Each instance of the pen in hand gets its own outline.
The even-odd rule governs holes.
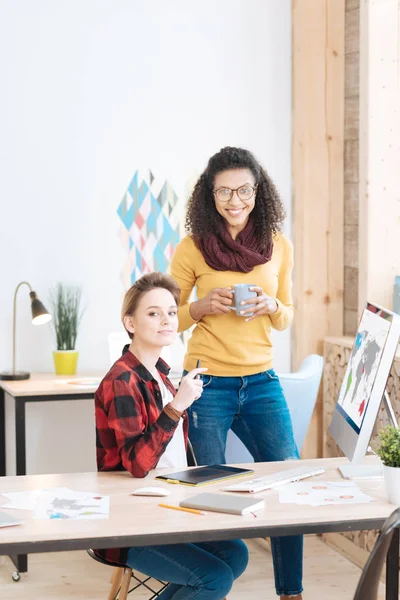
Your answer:
[[[196,364],[196,368],[200,368],[201,366],[201,361],[202,360],[198,359]],[[200,374],[199,374],[197,375],[196,375],[195,379],[200,379]]]

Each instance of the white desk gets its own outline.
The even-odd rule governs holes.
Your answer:
[[[74,376],[57,376],[51,373],[32,374],[30,379],[21,381],[0,381],[0,476],[6,475],[6,440],[5,417],[5,394],[9,396],[14,404],[15,412],[15,441],[16,475],[26,475],[26,404],[33,402],[76,400],[93,399],[94,393],[98,386],[96,382],[101,380],[104,374],[93,373]],[[71,382],[82,380],[86,380],[90,378],[94,383],[90,385],[77,385]]]
[[[152,484],[156,474],[154,470],[145,480],[132,478],[127,472],[66,474],[60,475],[39,475],[20,477],[7,477],[0,479],[0,491],[18,491],[63,486],[79,491],[89,491],[110,496],[110,515],[108,520],[33,520],[30,513],[18,511],[7,512],[26,519],[24,525],[2,529],[0,543],[0,554],[47,552],[96,548],[119,547],[241,538],[249,538],[347,531],[362,529],[379,529],[395,507],[387,502],[383,482],[371,481],[359,482],[359,488],[377,499],[373,503],[356,505],[313,507],[309,506],[280,504],[277,491],[270,490],[256,495],[266,498],[265,510],[258,512],[255,519],[253,515],[239,516],[208,512],[206,517],[159,507],[160,498],[136,497],[129,494],[136,488]],[[397,531],[392,542],[387,570],[386,600],[398,600],[399,535]],[[340,476],[336,468],[338,464],[345,463],[347,459],[318,459],[302,461],[304,465],[323,466],[328,470],[315,479],[339,480]],[[196,489],[187,486],[171,485],[171,494],[166,501],[170,504],[178,504],[180,500],[198,493]],[[257,475],[264,475],[292,466],[291,462],[279,463],[251,463]],[[222,486],[221,482],[200,488],[212,492],[218,492]]]

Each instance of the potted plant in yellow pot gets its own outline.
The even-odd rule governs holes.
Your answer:
[[[53,352],[53,357],[55,366],[56,374],[63,375],[72,375],[76,373],[78,357],[78,352],[76,349],[76,341],[80,322],[82,316],[81,307],[81,288],[74,286],[66,286],[59,283],[56,288],[51,294],[50,299],[56,336],[57,350]]]
[[[389,425],[381,430],[378,435],[380,442],[377,452],[383,463],[385,484],[389,502],[400,507],[400,429]]]

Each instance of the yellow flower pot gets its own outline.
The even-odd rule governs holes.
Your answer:
[[[66,351],[53,351],[53,358],[55,366],[55,370],[57,375],[75,375],[76,373],[78,357],[78,351],[72,350]]]

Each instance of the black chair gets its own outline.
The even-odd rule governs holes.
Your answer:
[[[365,565],[355,593],[354,600],[377,600],[378,596],[378,587],[385,559],[388,553],[391,542],[394,537],[394,543],[399,544],[400,508],[398,508],[390,515],[384,524],[371,553]],[[394,597],[398,598],[398,572],[399,564],[394,565],[397,576],[397,592],[394,590]],[[394,555],[394,560],[398,561],[398,548]],[[386,585],[388,586],[389,582],[387,577]],[[391,559],[390,554],[388,560],[388,564]],[[394,585],[396,588],[396,581]]]
[[[90,557],[104,565],[115,568],[112,575],[111,588],[108,596],[108,600],[127,600],[128,594],[134,591],[138,588],[142,586],[148,589],[151,594],[148,600],[153,600],[159,596],[164,590],[167,587],[168,583],[149,577],[142,579],[135,575],[129,566],[119,567],[112,563],[96,555],[92,549],[87,550]],[[160,585],[157,590],[152,587],[151,581],[157,581]]]

